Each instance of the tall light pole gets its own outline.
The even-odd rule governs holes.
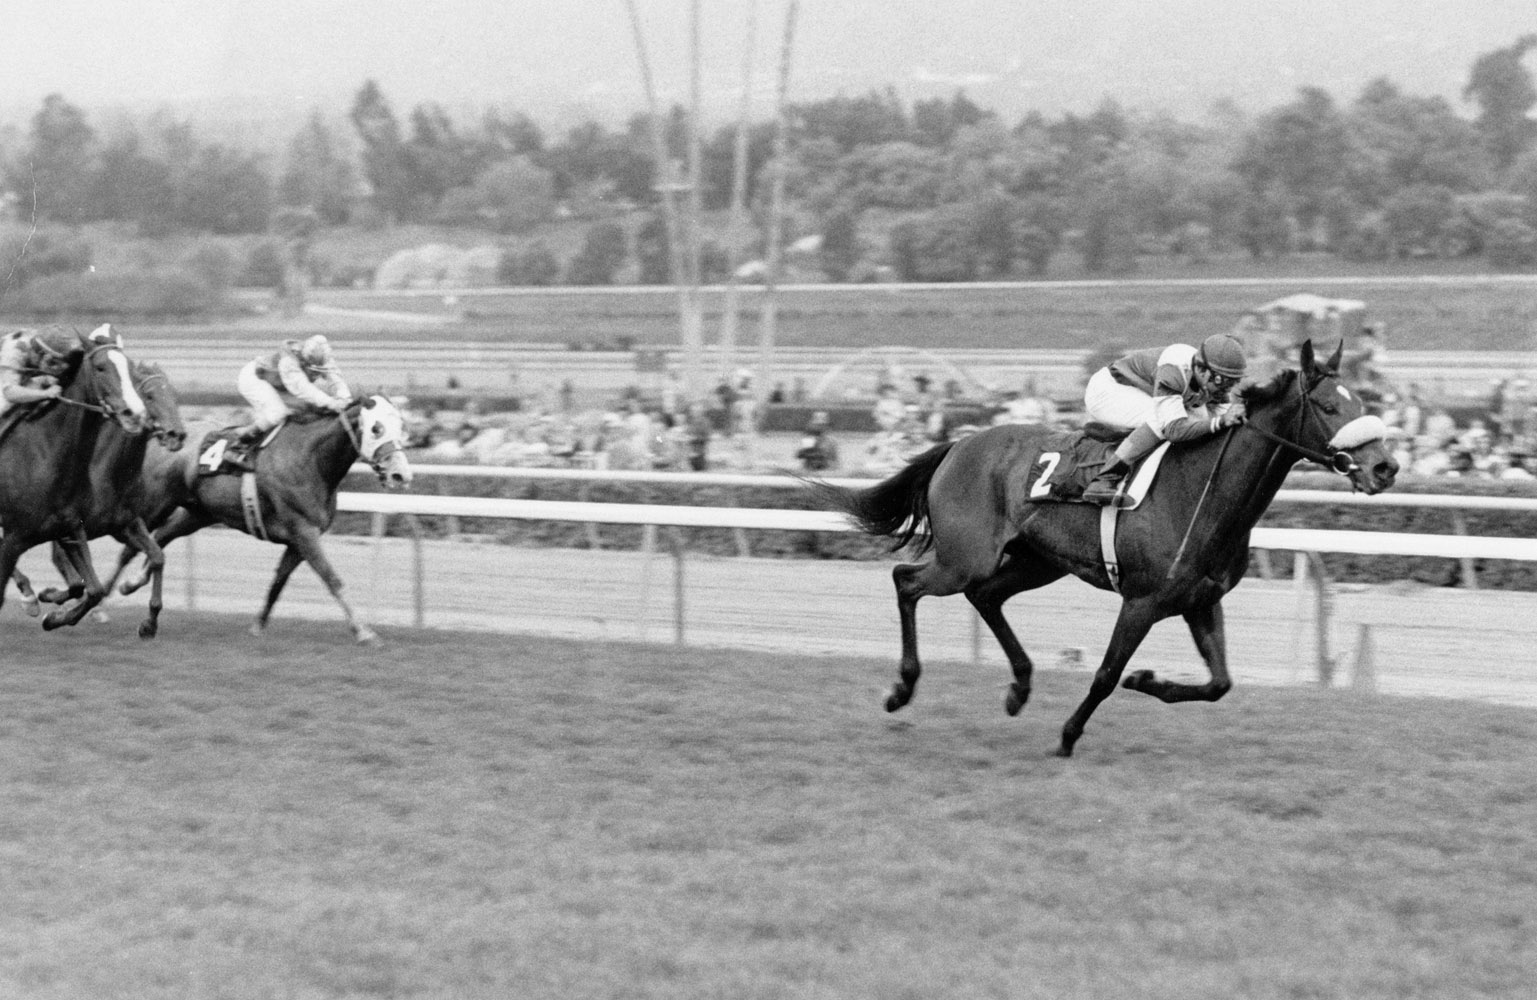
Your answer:
[[[722,375],[728,377],[733,369],[738,320],[740,291],[738,273],[745,244],[745,202],[747,179],[753,67],[756,44],[757,0],[749,0],[748,6],[740,101],[735,137],[731,197],[727,244],[728,276],[722,315],[719,352]]]
[[[764,300],[760,332],[757,397],[760,403],[764,402],[771,382],[777,323],[777,309],[776,294],[781,262],[781,219],[784,194],[788,140],[787,97],[795,23],[798,11],[798,0],[790,0],[787,8],[776,98],[776,111],[773,147],[773,172],[771,192]]]
[[[634,35],[643,86],[650,115],[650,130],[657,175],[656,188],[661,196],[664,221],[669,247],[670,277],[677,291],[680,322],[680,337],[684,355],[683,390],[691,398],[695,395],[699,361],[701,325],[697,308],[697,295],[689,296],[684,245],[675,197],[689,185],[676,177],[666,144],[663,119],[658,105],[647,48],[635,0],[624,0]]]

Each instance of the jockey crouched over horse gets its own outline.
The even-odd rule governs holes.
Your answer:
[[[91,562],[87,521],[101,492],[123,483],[127,470],[104,458],[113,441],[141,440],[147,427],[146,407],[135,386],[121,340],[106,323],[85,336],[59,327],[11,332],[0,339],[0,470],[0,581],[11,579],[21,555],[38,544],[57,542],[85,590],[99,599],[104,590]]]
[[[323,580],[359,641],[375,641],[377,634],[357,618],[342,593],[343,585],[321,546],[320,537],[334,520],[338,487],[358,458],[369,463],[384,486],[394,489],[408,485],[412,475],[405,453],[404,417],[382,394],[355,398],[340,374],[326,338],[316,335],[303,342],[288,341],[274,354],[253,361],[242,370],[237,384],[253,408],[253,423],[224,429],[202,423],[188,429],[199,446],[179,455],[152,448],[144,464],[143,485],[151,507],[152,542],[159,547],[217,522],[285,547],[264,604],[251,631],[260,633],[294,569],[306,561]],[[122,584],[121,593],[128,594],[154,581],[149,617],[141,626],[140,635],[153,636],[158,629],[160,568],[149,560],[142,574]],[[144,547],[130,540],[119,556],[114,582]]]
[[[1341,349],[1320,361],[1310,340],[1302,348],[1300,369],[1287,369],[1229,396],[1244,367],[1241,350],[1227,338],[1209,338],[1199,349],[1183,345],[1131,355],[1090,379],[1087,395],[1102,391],[1118,401],[1091,400],[1088,411],[1119,426],[1067,433],[1007,424],[931,448],[886,480],[859,490],[807,479],[815,493],[869,534],[889,537],[928,560],[899,564],[893,571],[901,628],[900,676],[886,700],[887,711],[899,710],[913,698],[921,673],[915,610],[919,598],[965,593],[1008,657],[1013,675],[1004,703],[1010,716],[1018,713],[1029,698],[1033,665],[1001,611],[1009,597],[1071,575],[1123,598],[1110,641],[1086,697],[1064,724],[1057,754],[1070,756],[1094,710],[1119,684],[1169,702],[1220,699],[1231,687],[1221,600],[1248,572],[1250,533],[1299,459],[1314,461],[1348,478],[1354,488],[1373,495],[1391,487],[1399,470],[1384,441],[1386,428],[1338,378]],[[1160,679],[1147,669],[1121,674],[1153,624],[1176,614],[1184,618],[1211,677],[1200,685]],[[1152,452],[1138,471],[1132,464]]]

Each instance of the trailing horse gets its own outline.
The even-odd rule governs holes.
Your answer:
[[[131,361],[129,368],[132,384],[145,405],[148,433],[131,434],[114,424],[107,424],[97,436],[90,462],[90,488],[77,497],[72,512],[89,540],[110,535],[125,543],[133,541],[158,570],[164,559],[142,518],[149,512],[149,502],[143,482],[142,467],[151,438],[170,453],[181,449],[187,435],[175,393],[162,369],[153,364]],[[77,603],[66,609],[52,612],[42,621],[45,629],[76,624],[106,596],[110,588],[103,584],[98,592],[90,590],[81,566],[79,546],[56,541],[52,548],[52,560],[67,585],[65,589],[49,588],[33,598],[29,582],[19,570],[14,576],[19,590],[30,603],[29,612],[35,614],[38,600],[58,605],[74,599]],[[160,597],[158,584],[151,599],[158,608]]]
[[[91,562],[87,537],[77,512],[92,490],[92,460],[98,438],[113,422],[131,437],[142,433],[146,409],[129,376],[129,363],[119,339],[104,326],[81,338],[68,357],[68,366],[60,380],[62,394],[58,398],[11,411],[0,425],[0,526],[0,582],[11,579],[21,555],[40,543],[58,541],[70,546],[74,563],[91,591],[103,588]],[[4,599],[4,588],[0,585],[0,605]]]
[[[1277,493],[1294,463],[1305,458],[1330,466],[1368,494],[1390,488],[1398,470],[1382,439],[1383,426],[1337,378],[1340,350],[1319,364],[1310,341],[1302,349],[1301,366],[1245,391],[1247,422],[1216,436],[1169,448],[1145,499],[1133,509],[1101,508],[1052,498],[1053,476],[1065,452],[1035,428],[1002,425],[928,451],[886,480],[865,489],[847,489],[814,480],[808,484],[833,507],[846,513],[863,530],[933,554],[929,561],[897,565],[893,572],[901,625],[900,678],[885,701],[888,712],[902,708],[913,697],[920,675],[915,610],[919,598],[965,593],[1009,658],[1014,678],[1004,702],[1009,715],[1017,714],[1028,699],[1033,665],[1002,614],[1007,599],[1071,574],[1101,589],[1118,590],[1123,600],[1111,639],[1086,698],[1064,724],[1057,754],[1069,757],[1095,707],[1112,693],[1128,662],[1154,622],[1183,615],[1211,676],[1203,685],[1158,679],[1149,669],[1132,672],[1122,685],[1169,702],[1220,699],[1230,688],[1221,599],[1248,571],[1250,532]],[[1079,438],[1064,442],[1068,449],[1083,444]]]
[[[256,455],[250,468],[225,469],[227,435],[210,426],[193,426],[206,443],[197,449],[174,454],[152,447],[145,462],[144,484],[150,510],[145,521],[153,527],[153,540],[159,547],[218,522],[284,547],[265,602],[251,630],[259,635],[290,575],[304,561],[323,579],[359,642],[378,639],[372,628],[357,620],[342,592],[343,585],[324,552],[319,538],[335,519],[337,488],[359,457],[368,462],[384,486],[396,488],[407,486],[412,475],[404,451],[404,421],[398,409],[382,395],[358,398],[339,414],[325,414],[308,421],[289,419]],[[159,602],[153,601],[139,634],[152,637],[158,629]],[[113,582],[142,549],[130,541],[120,554]],[[149,566],[139,578],[123,583],[121,593],[130,594],[158,576]]]

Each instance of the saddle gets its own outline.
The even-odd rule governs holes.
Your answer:
[[[1021,466],[1021,474],[1028,479],[1027,502],[1083,503],[1082,495],[1086,487],[1112,457],[1116,446],[1128,433],[1102,424],[1090,423],[1080,431],[1064,431],[1051,434],[1042,439],[1034,461],[1028,466]],[[1119,505],[1121,509],[1134,508],[1145,497],[1162,457],[1168,449],[1168,442],[1164,442],[1128,474],[1125,502]]]
[[[199,445],[196,467],[198,477],[241,474],[254,472],[256,457],[260,450],[272,441],[285,424],[280,423],[258,440],[250,442],[242,442],[239,435],[242,428],[238,425],[226,427],[208,433]]]

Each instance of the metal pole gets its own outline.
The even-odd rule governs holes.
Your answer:
[[[418,628],[425,627],[425,580],[424,549],[420,522],[415,514],[407,514],[406,518],[411,532],[412,542],[413,613],[413,625]]]
[[[197,603],[196,596],[197,590],[196,585],[197,567],[195,535],[188,535],[185,540],[185,556],[186,576],[185,581],[186,605],[188,610],[196,610]]]
[[[675,645],[681,647],[686,645],[685,630],[685,549],[681,533],[674,528],[670,533],[671,546],[674,557],[674,605]]]

